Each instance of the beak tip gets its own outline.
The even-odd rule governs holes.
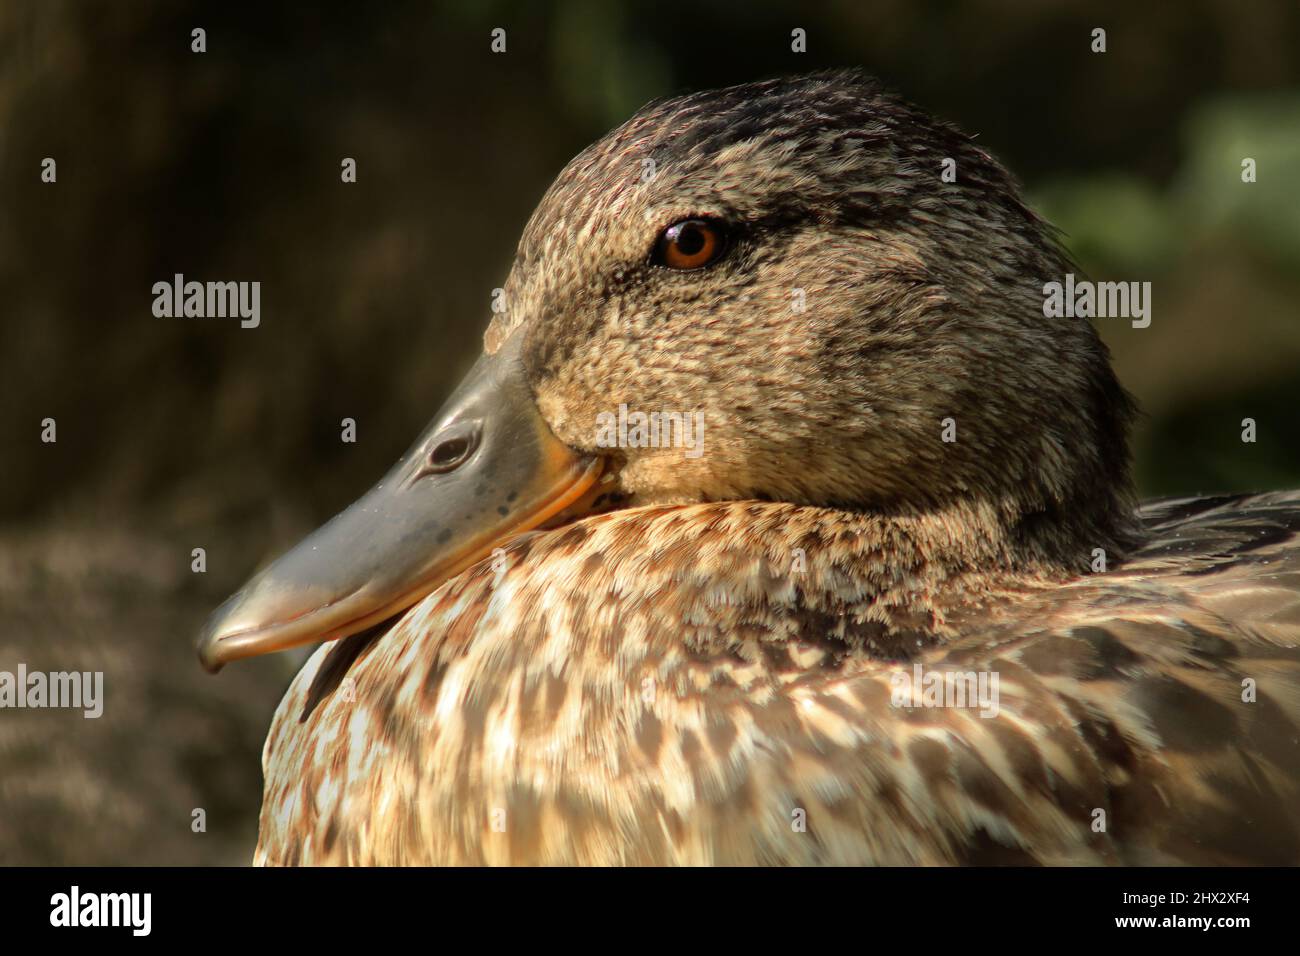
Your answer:
[[[224,664],[217,652],[217,642],[205,631],[200,637],[195,648],[199,662],[205,671],[211,674],[216,674],[221,670]]]
[[[195,644],[195,650],[200,664],[204,670],[211,674],[217,674],[226,664],[225,656],[222,652],[222,641],[220,635],[220,629],[217,625],[224,609],[224,604],[205,623]]]

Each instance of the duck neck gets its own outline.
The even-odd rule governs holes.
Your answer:
[[[692,623],[684,638],[690,651],[702,654],[744,651],[744,647],[813,641],[837,654],[860,653],[876,658],[903,658],[959,634],[968,615],[987,617],[997,606],[1028,589],[1053,585],[1081,573],[1061,559],[1057,540],[1040,526],[1025,530],[1009,524],[997,509],[966,503],[923,512],[882,514],[772,502],[735,501],[673,506],[656,505],[613,512],[549,534],[558,549],[569,535],[606,559],[605,567],[625,596],[654,603],[670,592],[675,613]]]

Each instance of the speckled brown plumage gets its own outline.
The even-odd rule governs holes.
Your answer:
[[[1022,204],[1012,178],[967,138],[852,74],[760,83],[653,104],[569,164],[526,228],[487,349],[524,334],[529,379],[548,425],[571,448],[594,452],[594,417],[617,406],[703,410],[707,451],[692,461],[675,449],[619,449],[606,487],[613,511],[515,539],[501,561],[480,563],[447,582],[397,622],[319,649],[288,691],[266,743],[259,863],[1207,863],[1300,861],[1300,493],[1164,502],[1133,512],[1125,450],[1130,407],[1088,322],[1042,317],[1042,284],[1069,268],[1046,227]],[[929,670],[998,673],[998,715],[957,707],[897,706],[893,676],[917,663]],[[696,214],[733,224],[732,249],[714,269],[679,275],[646,264],[663,226]],[[941,158],[957,159],[957,183],[940,181]],[[956,419],[958,441],[940,441],[941,420]],[[807,312],[790,309],[791,289],[806,289]],[[1109,571],[1091,574],[1096,548],[1108,554]]]

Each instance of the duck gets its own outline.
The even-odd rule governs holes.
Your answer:
[[[1055,230],[1029,207],[1015,178],[971,137],[853,70],[765,80],[653,101],[564,167],[525,227],[476,366],[410,448],[370,491],[265,569],[211,615],[199,638],[199,659],[210,671],[246,657],[319,643],[281,701],[266,741],[257,865],[1139,865],[1300,863],[1300,491],[1136,502],[1128,455],[1135,408],[1089,320],[1045,313],[1044,285],[1076,271]],[[686,448],[673,424],[700,415],[696,446]],[[598,425],[621,413],[615,441]]]

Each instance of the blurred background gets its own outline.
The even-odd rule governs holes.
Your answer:
[[[99,721],[65,711],[0,710],[0,863],[241,864],[250,860],[260,799],[260,747],[274,709],[300,658],[256,659],[209,678],[195,663],[191,643],[205,615],[265,561],[367,489],[405,449],[480,350],[492,289],[503,282],[522,225],[551,179],[577,151],[656,96],[828,67],[862,66],[917,103],[959,124],[1017,173],[1093,279],[1153,282],[1152,326],[1100,321],[1122,379],[1145,410],[1134,447],[1142,496],[1300,486],[1300,6],[1292,0],[1189,0],[1185,3],[835,0],[813,6],[768,0],[671,4],[654,0],[339,4],[328,12],[300,4],[5,0],[0,15],[0,670],[104,670],[106,705]],[[236,320],[155,319],[151,286],[180,272],[189,279],[261,281],[261,327],[244,331]],[[342,157],[357,159],[358,182],[340,183]],[[1242,418],[1258,422],[1257,444],[1240,443]],[[492,28],[507,30],[507,53],[489,52]],[[39,181],[44,157],[57,159],[57,184]],[[1107,53],[1090,52],[1092,28],[1107,29]],[[356,444],[339,440],[343,417],[357,420]],[[1242,184],[1242,158],[1257,160],[1258,182]],[[190,572],[194,547],[207,549],[207,573]],[[57,444],[40,441],[42,419],[57,420]],[[790,52],[793,28],[807,30],[807,53]],[[206,29],[207,53],[190,52],[193,28]],[[206,810],[207,832],[191,831],[193,809]]]

